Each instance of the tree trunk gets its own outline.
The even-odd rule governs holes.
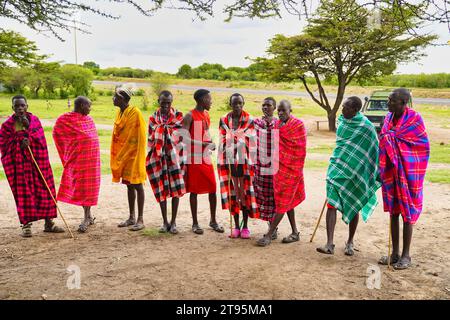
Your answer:
[[[328,117],[329,131],[331,131],[335,132],[336,130],[336,112],[331,110],[331,111],[328,112]]]

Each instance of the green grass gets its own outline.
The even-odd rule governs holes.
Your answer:
[[[319,145],[317,146],[308,147],[307,150],[307,154],[310,153],[314,153],[331,155],[335,147],[335,145]]]
[[[428,170],[426,174],[426,179],[430,182],[435,183],[450,184],[450,170],[446,169],[431,169],[433,170]]]
[[[435,163],[444,163],[449,164],[450,162],[450,144],[446,144],[442,143],[443,144],[437,143],[432,143],[431,145],[431,149],[430,162]]]
[[[168,237],[172,235],[169,233],[159,233],[159,229],[157,228],[146,228],[140,233],[144,236],[151,238],[159,238]]]
[[[327,161],[313,160],[307,158],[305,161],[305,165],[304,168],[307,169],[320,169],[327,168],[329,163]]]

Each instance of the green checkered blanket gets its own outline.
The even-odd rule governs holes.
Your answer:
[[[372,123],[362,114],[358,112],[356,116],[351,119],[346,119],[341,115],[338,121],[336,147],[331,158],[327,174],[327,202],[342,213],[342,218],[345,223],[351,222],[355,215],[360,211],[365,223],[372,213],[378,203],[376,195],[376,191],[381,185],[378,176],[378,161],[379,145],[376,131]]]

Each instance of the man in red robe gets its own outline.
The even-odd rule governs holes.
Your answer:
[[[61,228],[56,226],[52,220],[57,217],[57,208],[47,188],[46,182],[54,198],[56,198],[54,179],[49,160],[47,145],[43,128],[38,118],[27,111],[28,107],[26,98],[20,94],[12,98],[12,107],[15,113],[2,124],[0,131],[0,139],[1,161],[16,203],[17,211],[22,228],[22,237],[32,237],[31,226],[33,221],[45,219],[44,232],[58,233],[65,231]],[[40,169],[35,165],[29,150],[31,151]],[[43,173],[45,181],[41,177],[39,170]]]
[[[183,138],[186,143],[190,143],[190,147],[186,169],[186,174],[185,178],[187,191],[190,195],[190,204],[193,221],[192,229],[195,234],[203,234],[203,229],[199,226],[197,216],[198,194],[208,194],[210,206],[210,222],[209,226],[216,232],[223,233],[224,231],[223,227],[218,224],[216,220],[216,215],[217,197],[216,195],[217,187],[215,175],[210,155],[211,151],[215,149],[215,144],[213,143],[209,133],[210,123],[209,111],[212,104],[212,98],[210,92],[204,89],[199,89],[194,94],[194,98],[196,102],[196,107],[184,116],[183,129],[189,133],[187,139]]]

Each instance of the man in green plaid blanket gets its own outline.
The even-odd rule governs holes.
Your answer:
[[[363,105],[359,97],[351,96],[343,104],[342,114],[338,120],[336,147],[331,158],[327,174],[327,215],[326,219],[327,233],[327,244],[323,247],[316,248],[318,252],[326,254],[334,254],[335,247],[333,240],[336,221],[336,212],[340,210],[344,222],[349,225],[349,236],[345,246],[344,253],[351,257],[354,253],[353,238],[358,224],[360,211],[364,222],[367,221],[377,204],[376,190],[381,186],[378,170],[378,161],[379,145],[376,130],[372,123],[359,111]]]

